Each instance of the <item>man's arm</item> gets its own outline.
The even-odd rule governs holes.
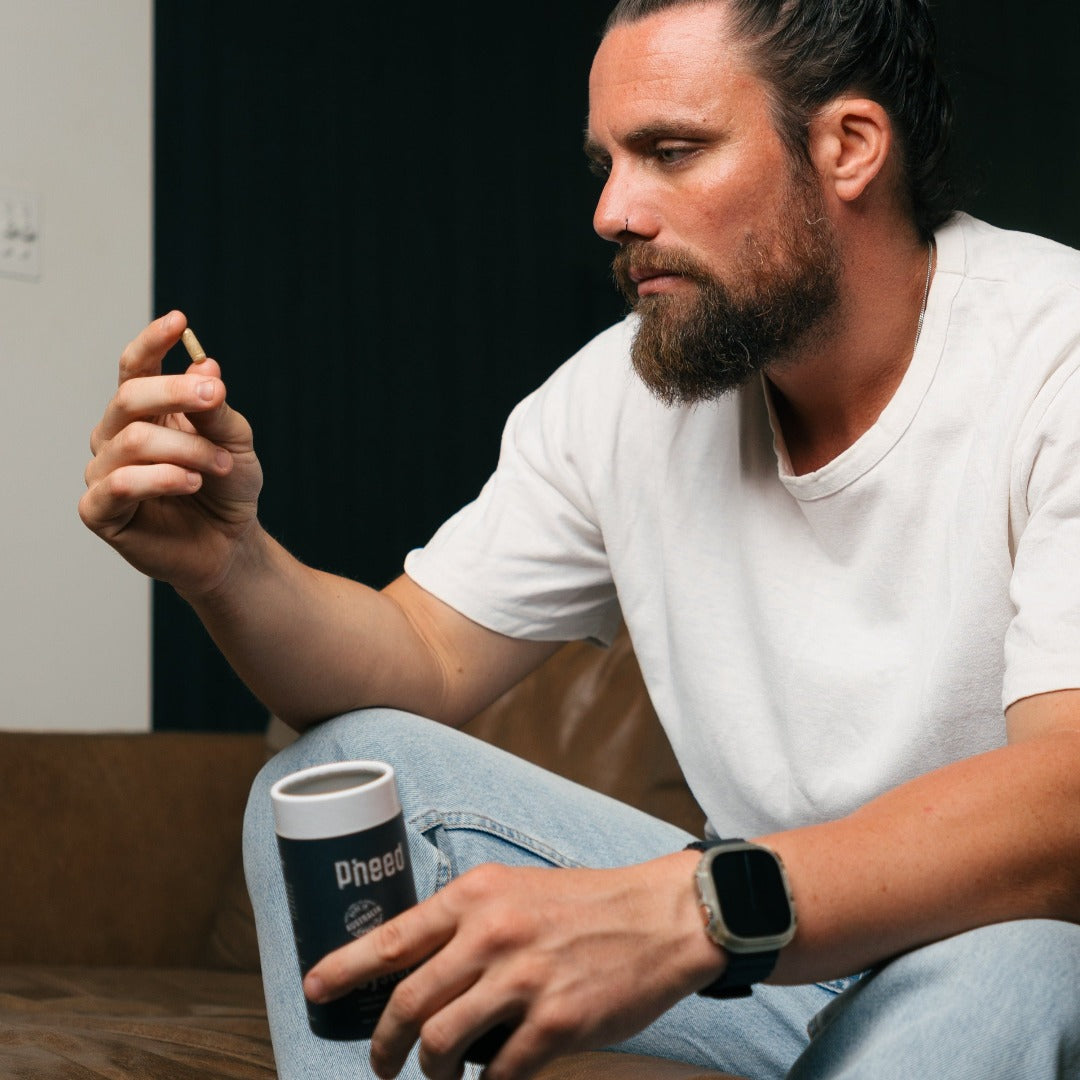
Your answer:
[[[456,725],[470,718],[550,656],[562,643],[525,641],[507,637],[474,623],[403,575],[381,591],[304,566],[262,532],[245,548],[226,588],[190,601],[233,668],[259,698],[291,726],[301,729],[319,720],[357,708],[388,706]]]
[[[178,376],[161,375],[162,360],[187,325],[181,312],[173,312],[149,325],[122,353],[118,389],[91,437],[92,459],[85,472],[87,490],[78,506],[84,522],[142,572],[172,584],[194,607],[235,669],[267,706],[296,727],[354,708],[384,704],[455,723],[467,719],[552,653],[559,643],[517,641],[476,625],[403,577],[381,592],[304,566],[273,541],[257,522],[257,500],[263,478],[248,423],[228,405],[219,364],[207,358]]]
[[[421,1060],[430,1076],[454,1076],[464,1049],[493,1023],[509,1020],[519,1025],[489,1070],[492,1077],[525,1077],[557,1054],[604,1045],[642,1028],[680,997],[715,980],[726,960],[704,931],[692,877],[699,855],[683,851],[634,867],[616,870],[514,870],[484,866],[463,876],[435,896],[326,958],[307,975],[306,991],[324,1001],[364,981],[415,964],[422,965],[397,987],[373,1037],[372,1060],[379,1076],[395,1076],[414,1041],[421,1040]],[[808,982],[853,973],[911,948],[986,924],[1033,917],[1080,921],[1080,691],[1065,691],[1020,701],[1008,711],[1009,746],[937,770],[887,793],[841,821],[760,838],[783,855],[800,916],[797,937],[783,952],[772,982]]]
[[[791,984],[854,973],[891,956],[981,925],[1023,918],[1049,918],[1080,923],[1080,689],[1028,697],[1007,710],[1009,745],[937,770],[898,787],[840,821],[759,838],[782,856],[789,873],[800,919],[796,939],[783,951],[771,981]]]

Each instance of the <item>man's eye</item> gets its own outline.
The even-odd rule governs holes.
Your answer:
[[[654,152],[656,158],[664,164],[678,164],[695,151],[693,147],[678,146],[680,147],[657,147]]]
[[[605,180],[610,176],[610,163],[595,159],[591,157],[588,161],[588,169],[595,177]]]

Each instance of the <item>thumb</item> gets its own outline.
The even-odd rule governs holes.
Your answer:
[[[250,430],[245,420],[228,405],[226,398],[226,387],[221,377],[220,365],[210,358],[199,363],[190,365],[186,374],[199,377],[197,393],[205,402],[205,408],[188,412],[187,418],[197,432],[213,442],[229,449],[235,449],[250,443]]]

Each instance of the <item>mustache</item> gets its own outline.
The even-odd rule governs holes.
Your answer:
[[[699,284],[708,283],[711,279],[709,271],[693,258],[679,251],[652,248],[646,241],[631,241],[619,249],[612,261],[612,271],[618,287],[632,303],[637,301],[637,287],[630,275],[632,270],[639,274],[654,275],[666,273],[685,277]]]

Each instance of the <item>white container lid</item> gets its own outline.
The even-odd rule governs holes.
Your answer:
[[[401,810],[393,766],[377,761],[350,761],[311,767],[291,774],[276,782],[270,790],[277,835],[288,839],[309,840],[343,836],[369,829],[393,819]]]

